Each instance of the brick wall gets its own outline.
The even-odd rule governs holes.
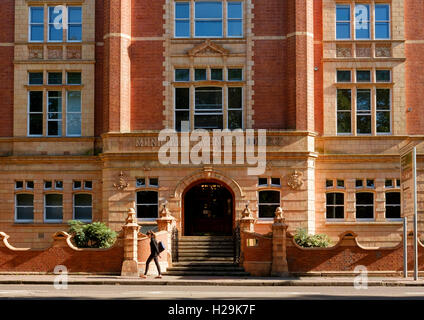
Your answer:
[[[95,136],[99,136],[103,133],[107,131],[104,124],[103,103],[104,70],[105,58],[103,38],[104,36],[104,0],[96,0],[95,25],[96,51],[95,55],[96,59],[95,72],[95,128]]]
[[[13,135],[13,95],[14,71],[13,67],[14,49],[13,45],[11,45],[14,41],[14,25],[15,15],[14,8],[15,10],[14,0],[2,0],[0,3],[0,79],[1,86],[0,95],[0,108],[2,115],[0,118],[0,137],[9,137]]]
[[[164,17],[163,19],[165,1],[136,0],[132,2],[132,32],[133,40],[130,51],[131,59],[131,130],[159,130],[163,128],[164,115],[163,114],[164,88],[163,83],[165,79],[163,74],[164,70],[164,41],[160,39],[164,34]]]
[[[314,66],[318,67],[318,69],[314,74],[314,116],[315,120],[314,124],[315,128],[315,131],[321,134],[323,133],[323,60],[323,48],[322,41],[323,37],[322,20],[322,0],[314,0]]]
[[[412,135],[424,133],[424,118],[422,115],[424,111],[424,90],[421,89],[424,87],[424,65],[423,61],[424,51],[424,44],[421,39],[424,39],[424,29],[421,24],[424,19],[423,0],[409,0],[404,2],[405,10],[405,38],[407,39],[406,48],[406,73],[405,77],[406,85],[406,108],[412,108],[412,112],[407,112],[407,132]]]

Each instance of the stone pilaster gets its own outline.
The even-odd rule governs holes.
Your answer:
[[[123,227],[124,241],[124,260],[122,266],[121,272],[121,276],[138,276],[138,260],[137,256],[138,244],[138,238],[139,226],[136,221],[137,221],[135,210],[130,207],[126,221],[126,223]]]
[[[273,234],[272,255],[272,261],[271,276],[288,276],[288,266],[286,252],[286,233],[288,227],[283,216],[282,208],[276,208],[276,213],[272,227]]]

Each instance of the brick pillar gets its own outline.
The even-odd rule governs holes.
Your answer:
[[[138,260],[137,256],[138,248],[138,238],[139,226],[136,221],[137,221],[136,214],[134,208],[130,208],[128,214],[126,221],[126,223],[123,227],[124,241],[124,260],[122,266],[121,272],[121,276],[134,276],[138,277]]]
[[[168,235],[167,236],[167,242],[166,246],[167,254],[168,265],[171,266],[172,264],[172,233],[173,229],[176,225],[176,223],[175,219],[171,214],[169,210],[166,206],[166,204],[164,204],[162,209],[160,213],[160,218],[156,220],[157,222],[158,227],[158,231],[167,231]]]
[[[246,207],[243,211],[242,213],[242,217],[240,220],[240,231],[250,232],[254,232],[254,227],[255,221],[249,208],[247,204]]]
[[[276,210],[274,221],[274,223],[272,226],[273,233],[272,254],[272,261],[271,276],[288,276],[288,266],[286,254],[286,233],[288,227],[283,216],[282,208],[278,207]]]

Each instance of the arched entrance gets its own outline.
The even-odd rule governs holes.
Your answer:
[[[183,196],[184,222],[184,235],[189,236],[216,235],[231,235],[233,227],[234,195],[225,185],[216,181],[204,181],[195,183],[188,187]]]

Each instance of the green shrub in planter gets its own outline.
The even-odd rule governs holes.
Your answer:
[[[116,240],[117,234],[103,223],[101,222],[97,222],[86,224],[76,220],[72,220],[68,222],[70,226],[69,233],[73,236],[73,240],[76,246],[80,248],[108,248],[112,246]]]
[[[330,238],[325,234],[320,234],[312,235],[308,234],[306,230],[303,228],[298,228],[294,237],[294,239],[296,243],[300,246],[305,247],[320,247],[325,248],[330,246],[331,242]]]

